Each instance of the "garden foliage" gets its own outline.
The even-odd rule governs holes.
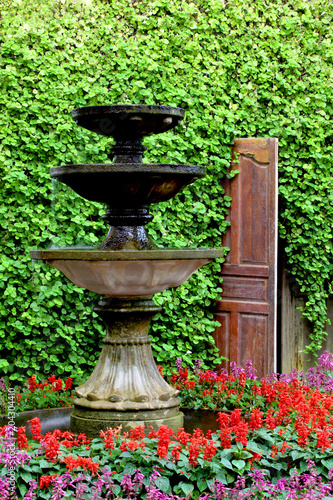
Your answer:
[[[199,428],[190,433],[180,427],[176,432],[166,426],[160,426],[158,430],[139,426],[123,433],[121,426],[101,431],[98,438],[90,440],[83,434],[75,435],[67,431],[55,430],[42,435],[39,418],[34,418],[29,422],[33,440],[27,441],[26,427],[15,428],[9,425],[0,428],[0,494],[7,500],[9,473],[11,465],[15,470],[16,492],[22,500],[35,498],[59,500],[68,497],[79,500],[117,498],[156,500],[178,500],[173,495],[189,498],[205,500],[274,498],[279,499],[291,498],[332,499],[333,485],[333,396],[331,391],[322,389],[332,382],[332,353],[326,353],[321,359],[321,375],[302,383],[292,372],[289,376],[274,374],[259,382],[249,365],[245,368],[234,366],[234,375],[227,377],[215,374],[197,368],[196,375],[189,378],[185,369],[178,366],[176,385],[180,384],[189,391],[194,390],[196,385],[210,386],[203,405],[210,407],[209,400],[214,404],[216,400],[213,388],[221,393],[220,399],[227,399],[236,392],[239,399],[232,412],[217,412],[218,431],[208,430],[205,435]],[[195,383],[189,387],[189,380]]]
[[[62,1],[46,0],[0,0],[1,78],[0,222],[2,229],[0,274],[1,300],[0,305],[1,369],[11,378],[20,380],[27,375],[75,375],[91,372],[100,349],[104,328],[92,309],[98,297],[65,281],[57,270],[30,260],[29,249],[54,245],[96,245],[108,231],[101,217],[106,207],[82,199],[64,185],[49,180],[49,167],[63,164],[107,161],[109,141],[76,126],[69,115],[73,108],[87,105],[139,103],[171,105],[186,108],[186,117],[179,129],[144,140],[148,150],[144,161],[207,165],[207,177],[186,189],[173,200],[152,207],[154,219],[149,228],[150,236],[161,246],[218,246],[227,224],[224,220],[231,199],[223,199],[221,182],[230,162],[230,146],[234,137],[269,136],[279,138],[280,200],[280,232],[285,239],[290,271],[295,275],[308,298],[304,314],[314,324],[311,351],[320,346],[325,324],[329,279],[332,275],[333,168],[332,163],[332,3],[328,0],[223,1],[219,0],[154,0],[105,2],[100,0]],[[212,263],[201,270],[179,289],[158,294],[155,300],[164,307],[153,323],[151,331],[156,360],[170,367],[179,356],[189,365],[200,355],[206,366],[218,358],[210,337],[215,325],[211,310],[220,290],[219,263]]]

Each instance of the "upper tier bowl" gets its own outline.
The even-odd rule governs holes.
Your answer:
[[[173,128],[179,124],[185,113],[183,109],[166,106],[132,105],[105,105],[101,106],[92,106],[79,108],[72,110],[72,116],[75,122],[80,126],[99,134],[112,137],[141,138],[145,136],[164,132]]]

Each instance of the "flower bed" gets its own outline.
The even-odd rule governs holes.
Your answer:
[[[144,427],[137,427],[129,433],[121,433],[121,428],[113,429],[101,433],[101,437],[90,441],[83,435],[75,436],[68,432],[55,431],[42,436],[38,418],[31,421],[34,441],[27,441],[23,427],[17,431],[15,453],[10,452],[13,439],[10,426],[1,430],[1,450],[2,477],[0,487],[4,499],[10,498],[4,494],[10,485],[6,476],[11,465],[15,467],[18,498],[26,500],[33,498],[61,499],[67,496],[74,499],[121,498],[141,498],[144,492],[149,500],[173,494],[185,497],[191,493],[194,499],[207,494],[214,498],[245,498],[245,491],[252,498],[257,498],[261,488],[263,493],[269,492],[277,498],[285,498],[285,491],[301,491],[305,488],[313,489],[318,498],[323,498],[333,492],[333,462],[332,458],[333,432],[332,416],[329,412],[333,403],[322,412],[321,418],[316,418],[319,402],[317,394],[304,405],[310,410],[310,420],[302,410],[296,425],[290,416],[285,415],[289,422],[278,426],[276,421],[261,419],[258,410],[253,410],[249,424],[242,422],[240,409],[229,414],[219,413],[220,430],[214,434],[197,430],[191,435],[180,429],[176,435],[164,425],[157,431],[151,430],[146,437]],[[305,437],[304,428],[308,429]]]
[[[180,358],[176,362],[176,370],[170,378],[170,383],[180,391],[179,395],[183,407],[195,409],[207,409],[223,411],[229,411],[237,408],[242,409],[244,414],[254,408],[260,409],[266,416],[267,410],[277,408],[278,402],[276,395],[279,391],[280,383],[290,384],[298,380],[303,386],[326,393],[333,393],[333,354],[326,350],[319,358],[317,366],[308,370],[306,374],[299,373],[295,370],[289,374],[281,374],[273,373],[260,381],[256,375],[251,360],[246,362],[245,368],[238,366],[234,362],[230,363],[230,375],[224,369],[220,375],[211,370],[204,371],[200,369],[200,360],[196,361],[195,369],[191,372],[187,367],[183,367]]]
[[[183,391],[196,391],[193,401],[196,406],[200,397],[210,407],[223,399],[226,409],[239,402],[239,407],[231,411],[218,413],[219,430],[215,433],[210,431],[203,433],[199,428],[190,434],[181,429],[175,434],[164,425],[157,431],[138,426],[129,433],[122,433],[121,428],[110,429],[91,441],[83,435],[75,436],[69,432],[54,431],[42,436],[39,419],[32,419],[31,424],[33,440],[27,440],[24,426],[19,428],[15,436],[12,426],[3,427],[0,431],[0,499],[12,498],[21,500],[44,499],[60,500],[67,497],[78,500],[118,498],[157,500],[174,500],[180,497],[206,500],[228,498],[238,499],[271,497],[276,499],[317,498],[333,498],[333,396],[329,390],[333,355],[327,353],[321,358],[319,367],[305,376],[294,373],[288,376],[273,376],[260,381],[241,368],[233,366],[232,375],[202,372],[197,365],[194,375],[179,365],[172,381]],[[11,466],[15,474],[16,496],[9,497]]]
[[[26,382],[23,387],[15,387],[15,409],[17,413],[33,410],[50,408],[67,407],[72,406],[74,397],[72,389],[73,378],[67,377],[65,381],[52,375],[48,379],[38,383],[34,374]],[[0,413],[7,414],[8,394],[8,387],[3,379],[0,379]]]

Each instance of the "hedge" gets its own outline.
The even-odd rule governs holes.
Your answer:
[[[326,305],[332,273],[333,168],[332,163],[332,24],[333,4],[328,0],[259,0],[255,3],[250,0],[178,0],[56,1],[0,0],[1,76],[0,224],[2,228],[0,278],[2,294],[0,304],[1,369],[8,378],[20,380],[33,373],[39,376],[64,373],[77,377],[90,373],[100,351],[104,328],[92,309],[99,297],[69,283],[58,271],[39,262],[30,262],[29,249],[71,245],[96,245],[107,232],[102,216],[106,207],[81,198],[65,186],[49,179],[49,167],[63,164],[107,161],[110,140],[76,127],[70,116],[72,108],[89,105],[139,103],[179,106],[186,110],[185,121],[174,131],[147,138],[145,161],[206,165],[208,177],[187,188],[173,200],[152,207],[154,219],[149,226],[149,233],[159,245],[209,247],[220,246],[230,199],[225,199],[221,183],[230,162],[230,147],[234,137],[269,136],[279,138],[280,212],[280,234],[286,241],[289,268],[308,297],[303,314],[314,324],[309,351],[316,351],[322,343],[327,315]],[[201,270],[178,289],[158,294],[154,299],[164,307],[151,326],[155,359],[169,370],[179,356],[189,365],[199,356],[207,367],[219,361],[211,334],[216,326],[212,313],[213,305],[221,290],[219,276],[221,262],[214,262]]]

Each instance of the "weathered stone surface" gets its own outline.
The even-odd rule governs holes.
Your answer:
[[[40,259],[48,261],[61,259],[66,260],[76,260],[99,261],[120,260],[124,261],[141,260],[174,260],[205,259],[213,259],[225,257],[225,248],[204,248],[194,249],[190,248],[174,249],[168,248],[148,250],[125,250],[119,251],[107,250],[97,250],[93,247],[91,248],[70,248],[42,250],[30,250],[30,256],[34,259]]]
[[[71,415],[71,431],[75,433],[84,433],[90,438],[99,437],[100,430],[104,431],[108,428],[115,428],[120,425],[122,426],[122,432],[129,431],[133,428],[139,425],[147,427],[152,426],[156,431],[162,424],[172,428],[176,432],[179,427],[183,427],[184,421],[183,415],[178,407],[170,409],[136,412],[117,412],[84,410],[76,408]],[[151,428],[146,431],[150,432]]]
[[[94,310],[103,318],[107,328],[107,334],[103,341],[104,345],[98,362],[90,378],[80,387],[76,389],[77,398],[74,403],[78,407],[96,409],[125,411],[132,410],[149,410],[175,407],[179,406],[178,391],[168,384],[159,373],[152,354],[148,332],[149,324],[153,316],[160,310],[150,298],[136,298],[131,300],[127,299],[103,299]]]

